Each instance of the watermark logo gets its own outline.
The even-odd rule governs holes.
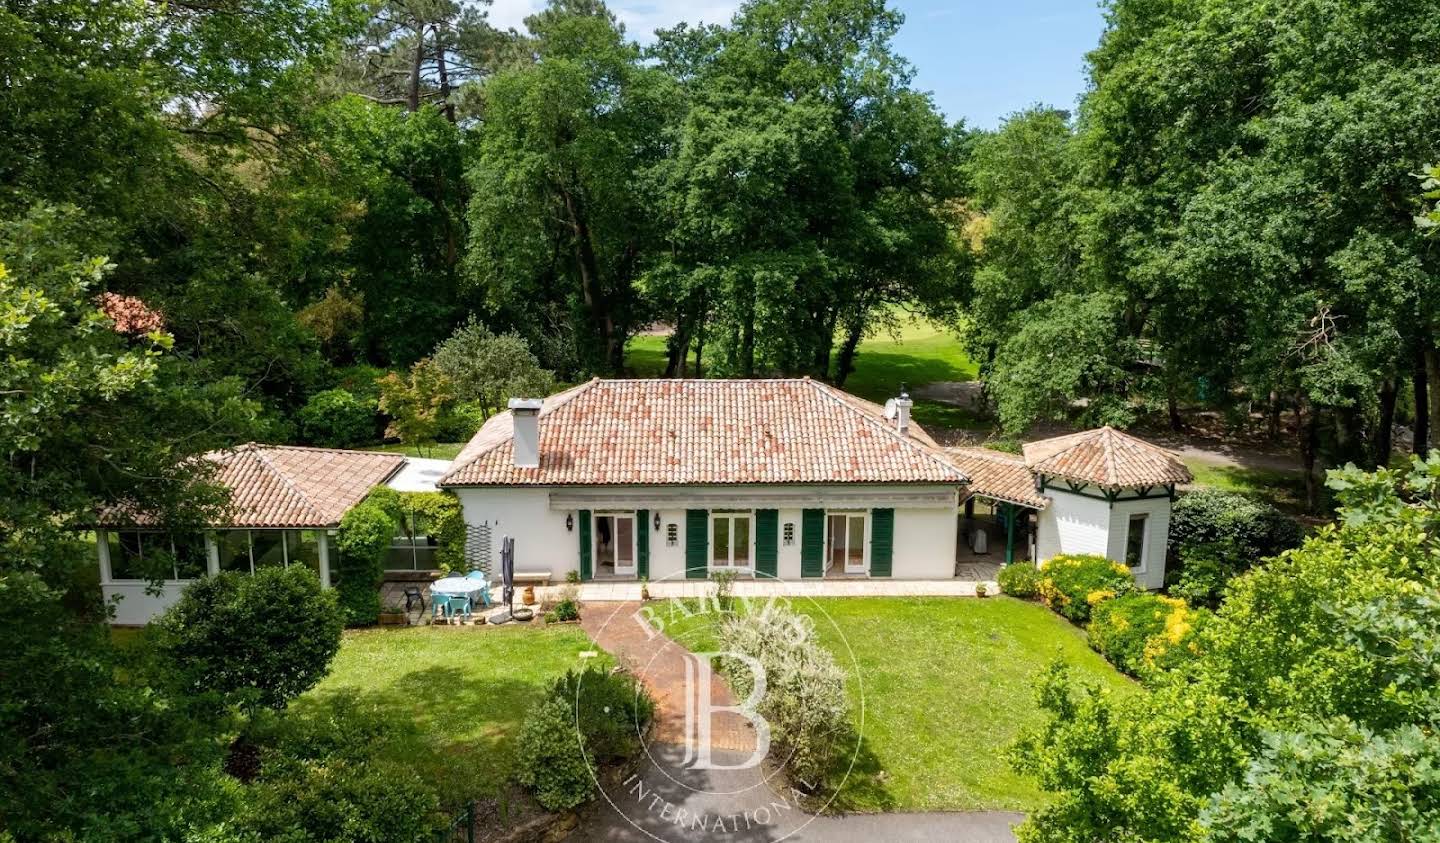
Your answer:
[[[838,797],[860,751],[864,720],[864,684],[842,628],[824,611],[823,603],[793,595],[794,586],[778,581],[742,581],[741,594],[730,596],[726,587],[682,578],[652,581],[649,588],[663,599],[621,609],[596,606],[589,610],[607,613],[596,640],[616,654],[656,700],[654,724],[635,724],[644,747],[638,768],[619,776],[601,769],[586,756],[603,802],[592,819],[602,840],[613,826],[628,837],[676,843],[763,832],[764,839],[780,842],[798,833]],[[857,693],[840,738],[822,729],[803,746],[795,739],[797,719],[817,698],[847,706],[847,687]],[[826,675],[828,696],[807,685],[812,657],[794,657],[818,640],[820,627],[834,661]],[[828,742],[833,761],[822,775],[803,775],[814,768],[815,741]],[[576,739],[584,746],[579,726],[587,713],[576,710]],[[787,740],[777,739],[777,728],[787,728]]]
[[[757,708],[766,694],[766,670],[759,660],[743,653],[728,652],[686,653],[682,657],[685,668],[684,692],[685,696],[684,742],[685,753],[680,764],[691,769],[712,770],[737,770],[758,767],[767,756],[770,746],[770,725]],[[755,749],[740,764],[726,765],[715,762],[712,756],[712,728],[717,712],[721,715],[730,714],[744,718],[752,725],[755,737]],[[713,703],[715,677],[710,666],[718,658],[723,658],[750,671],[751,690],[745,701],[738,705],[717,705]]]

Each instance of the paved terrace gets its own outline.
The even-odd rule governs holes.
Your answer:
[[[977,583],[985,582],[988,593],[995,594],[999,590],[994,580],[958,579],[923,580],[863,579],[758,580],[736,579],[732,593],[738,597],[846,597],[975,596]],[[640,600],[640,584],[634,581],[585,582],[579,586],[581,602],[631,602]],[[713,594],[715,584],[710,580],[656,581],[649,584],[651,599],[696,598]],[[547,602],[556,600],[561,586],[550,586],[536,590]]]

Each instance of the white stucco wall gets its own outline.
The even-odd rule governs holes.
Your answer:
[[[567,531],[564,519],[579,510],[552,508],[550,494],[561,490],[551,488],[497,487],[454,488],[468,525],[490,523],[492,531],[492,565],[498,567],[501,535],[516,537],[516,568],[523,571],[548,571],[557,581],[579,566],[579,526]],[[896,487],[875,487],[875,500],[867,501],[855,487],[843,487],[846,500],[838,510],[853,511],[889,506],[896,510],[892,579],[950,578],[954,570],[956,510],[953,506],[902,507],[885,500],[885,496],[907,491]],[[747,493],[714,487],[676,488],[662,490],[615,487],[617,500],[626,495],[645,494],[654,496],[645,525],[650,537],[650,579],[683,578],[685,565],[687,494],[734,494],[738,504]],[[804,507],[775,506],[778,512],[777,538],[778,548],[777,573],[781,579],[800,579]],[[606,507],[600,490],[586,491],[599,498],[585,509],[630,511],[641,507],[631,502]],[[825,487],[788,488],[785,494],[825,496]],[[795,542],[789,546],[783,542],[786,523],[795,524]],[[666,543],[669,524],[677,526],[677,543],[672,547]],[[660,529],[653,528],[654,513],[660,513]],[[867,519],[867,554],[871,521]],[[742,508],[726,504],[725,509]]]
[[[1044,493],[1052,500],[1050,506],[1040,512],[1037,534],[1037,558],[1041,563],[1058,554],[1097,554],[1113,560],[1124,561],[1130,515],[1138,513],[1148,514],[1144,567],[1133,571],[1138,582],[1148,589],[1163,588],[1171,501],[1163,496],[1135,500],[1120,498],[1112,504],[1101,498],[1099,489],[1086,487],[1087,496],[1048,486]]]
[[[1128,539],[1129,519],[1132,514],[1144,513],[1148,515],[1143,567],[1131,570],[1138,581],[1148,589],[1158,589],[1164,586],[1166,551],[1171,503],[1167,498],[1152,498],[1141,500],[1117,500],[1111,511],[1109,558],[1124,561]]]
[[[1040,514],[1037,538],[1038,561],[1043,562],[1058,554],[1086,554],[1109,555],[1110,507],[1107,501],[1054,488],[1046,488],[1045,493],[1052,501]]]
[[[107,604],[115,599],[115,612],[111,624],[122,626],[143,626],[174,605],[179,599],[184,590],[193,580],[166,580],[158,594],[147,593],[147,583],[140,581],[119,581],[102,584],[102,591]]]

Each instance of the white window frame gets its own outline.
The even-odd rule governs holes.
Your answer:
[[[1124,562],[1129,570],[1134,573],[1145,574],[1148,568],[1149,546],[1149,534],[1152,514],[1148,512],[1131,512],[1126,514],[1126,534],[1122,552],[1125,557]],[[1141,519],[1140,556],[1138,566],[1130,566],[1128,556],[1132,529],[1136,518]]]
[[[640,524],[636,510],[608,510],[594,512],[592,516],[592,525],[597,524],[601,517],[617,518],[626,517],[632,521],[630,565],[623,569],[619,566],[617,557],[613,566],[615,576],[635,576],[638,570],[638,533],[645,526]],[[598,554],[599,544],[599,534],[598,525],[591,529],[591,556],[595,570],[598,571],[600,563]],[[618,528],[615,528],[611,540],[618,535]]]
[[[832,565],[831,554],[831,517],[843,516],[847,518],[846,527],[846,550],[845,561],[842,569],[845,574],[868,574],[870,570],[871,556],[870,549],[871,515],[869,510],[825,510],[824,570],[828,571]],[[861,567],[852,570],[848,550],[849,518],[861,517],[863,526],[861,543],[862,547]]]
[[[279,533],[281,537],[282,568],[287,568],[292,564],[288,554],[289,547],[284,534],[291,532],[310,532],[316,534],[316,544],[319,555],[322,581],[328,586],[327,531],[323,529],[307,528],[238,528],[219,530],[208,539],[216,549],[217,571],[218,567],[219,549],[222,543],[219,533],[245,532],[247,540],[247,553],[248,569],[238,572],[250,574],[255,573],[255,564],[253,546],[253,532]],[[293,564],[303,564],[297,561]]]
[[[755,566],[756,537],[755,532],[755,510],[709,510],[707,522],[708,539],[707,546],[707,568],[712,571],[731,571],[754,574]],[[729,565],[717,565],[715,559],[715,525],[717,517],[730,520],[730,534]],[[734,518],[744,518],[748,520],[748,539],[749,551],[746,565],[735,565]]]

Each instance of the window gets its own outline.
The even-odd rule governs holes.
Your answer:
[[[220,570],[247,573],[266,567],[285,567],[289,565],[303,565],[319,575],[319,532],[305,530],[227,530],[216,534]]]
[[[194,579],[204,575],[207,570],[207,552],[203,535],[198,533],[169,534],[157,532],[127,531],[111,531],[107,537],[111,580],[145,580],[157,575],[166,579],[181,580]]]
[[[751,564],[751,515],[747,513],[716,513],[712,516],[711,529],[712,567],[732,567],[749,568]]]
[[[249,530],[234,530],[217,533],[217,541],[219,553],[219,565],[221,571],[236,571],[246,573],[251,571],[250,561]]]
[[[678,525],[675,523],[668,523],[666,526],[666,545],[670,547],[674,547],[678,546]]]
[[[1145,554],[1148,514],[1132,514],[1129,518],[1125,557],[1127,566],[1133,569],[1145,569]]]
[[[428,535],[428,527],[422,514],[411,512],[404,517],[399,531],[393,538],[385,563],[385,570],[403,570],[410,571],[433,570],[437,568],[436,555],[438,543],[432,536]]]
[[[783,526],[782,530],[783,542],[784,546],[793,546],[795,542],[795,524],[792,522],[786,522]]]

